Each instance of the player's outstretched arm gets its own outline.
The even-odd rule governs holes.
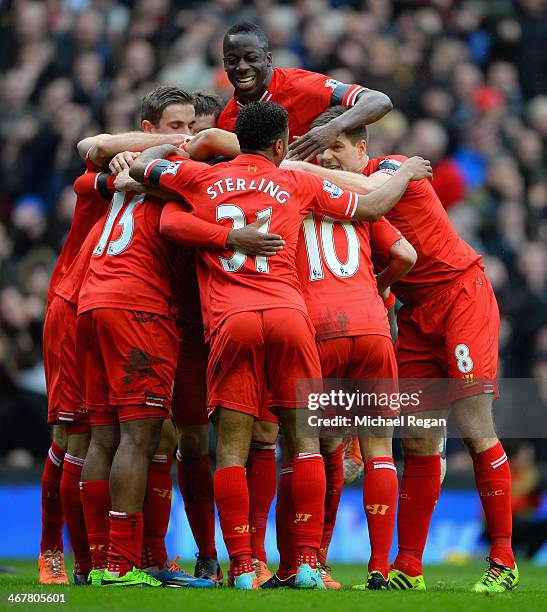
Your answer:
[[[333,144],[338,136],[345,130],[351,129],[361,125],[367,125],[380,119],[393,109],[393,104],[387,95],[378,91],[363,88],[359,93],[357,101],[354,106],[338,117],[324,125],[313,128],[306,134],[294,140],[289,146],[289,158],[310,161]]]
[[[106,166],[115,155],[123,151],[128,151],[137,152],[166,143],[176,146],[178,146],[186,142],[192,136],[183,134],[166,134],[139,132],[129,132],[120,134],[104,134],[97,136],[88,153],[89,159],[96,165],[100,167]],[[80,143],[78,143],[78,148],[80,151]]]
[[[160,219],[160,233],[174,242],[188,246],[211,248],[224,248],[235,249],[251,256],[272,256],[283,249],[284,242],[280,235],[264,233],[261,228],[268,219],[261,219],[240,229],[230,229],[219,224],[208,222],[188,212],[180,202],[169,202],[163,209]]]
[[[360,194],[367,194],[379,187],[373,179],[364,175],[342,170],[329,169],[307,162],[292,160],[284,160],[281,165],[281,169],[296,170],[308,172],[314,174],[331,182],[346,190],[354,191]]]
[[[236,135],[230,132],[216,128],[210,128],[200,132],[187,144],[186,151],[191,159],[198,161],[205,161],[216,155],[231,158],[236,157],[240,152],[239,142]]]
[[[432,172],[431,163],[419,156],[415,156],[406,160],[393,175],[392,178],[379,188],[369,194],[358,196],[357,206],[352,218],[359,221],[370,220],[377,220],[388,212],[399,201],[411,180],[419,180],[425,178],[432,178]]]
[[[389,253],[389,264],[384,270],[377,275],[377,284],[379,293],[381,294],[392,285],[408,274],[415,264],[417,259],[417,253],[410,243],[403,237],[402,237],[391,246]]]

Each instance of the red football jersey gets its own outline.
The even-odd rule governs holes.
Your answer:
[[[155,198],[131,192],[116,192],[114,196],[100,236],[92,252],[88,271],[83,283],[78,302],[78,314],[96,308],[103,307],[135,310],[149,312],[165,316],[169,315],[171,310],[171,264],[173,260],[173,246],[160,235],[159,226],[162,204]]]
[[[289,128],[290,138],[301,136],[307,133],[313,120],[332,105],[332,93],[336,87],[343,84],[336,80],[321,74],[293,68],[274,68],[272,79],[267,89],[261,97],[259,101],[273,101],[287,110],[289,117]],[[237,101],[234,95],[228,103],[218,118],[217,127],[233,132],[239,111],[244,105]],[[350,85],[339,103],[349,107],[354,105],[358,96],[365,88],[356,84]]]
[[[77,307],[79,295],[81,288],[89,266],[91,255],[99,239],[103,229],[106,216],[106,211],[90,230],[81,247],[77,255],[67,269],[61,280],[56,287],[54,294],[61,297]]]
[[[105,172],[97,172],[91,162],[86,160],[86,172],[75,180],[73,187],[77,197],[75,210],[70,229],[52,274],[48,294],[48,305],[51,300],[60,281],[78,253],[89,231],[105,211],[107,205],[111,198],[114,191],[114,176]]]
[[[403,303],[415,303],[431,295],[441,284],[451,282],[463,271],[481,262],[481,256],[477,253],[463,240],[458,236],[433,188],[427,179],[410,182],[400,201],[385,216],[391,224],[397,228],[416,250],[418,257],[415,266],[406,276],[392,287],[396,295]],[[377,171],[393,174],[407,157],[399,155],[393,155],[369,160],[362,173],[368,176]]]
[[[146,171],[146,180],[181,195],[190,205],[194,214],[209,222],[240,228],[259,219],[268,219],[262,227],[263,231],[282,235],[285,242],[284,250],[272,257],[249,257],[241,252],[222,249],[198,249],[198,272],[205,331],[207,336],[227,317],[237,312],[269,309],[276,307],[290,307],[307,312],[296,270],[295,257],[301,222],[312,210],[346,220],[352,217],[357,206],[358,196],[353,192],[346,192],[329,182],[304,172],[281,170],[263,156],[243,153],[233,160],[213,166],[185,159],[171,163],[161,160],[151,162]]]
[[[401,238],[401,233],[383,218],[375,222],[365,222],[353,223],[336,221],[328,217],[311,214],[302,223],[302,234],[297,252],[298,271],[309,314],[317,333],[316,340],[370,334],[376,334],[390,337],[389,326],[383,301],[378,293],[371,257],[371,248],[388,257],[391,246]]]

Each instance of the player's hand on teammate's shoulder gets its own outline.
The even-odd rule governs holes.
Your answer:
[[[285,242],[280,235],[261,232],[260,229],[268,219],[260,219],[255,222],[239,229],[230,230],[226,244],[227,247],[239,250],[251,256],[272,256],[283,249]]]
[[[411,174],[411,180],[431,179],[433,175],[432,172],[431,162],[419,156],[413,156],[405,161],[400,167],[400,171],[405,171]]]
[[[109,164],[109,168],[112,173],[116,175],[125,170],[128,171],[131,166],[133,162],[140,154],[139,152],[124,151],[119,153],[113,157]]]
[[[339,131],[332,121],[322,126],[315,127],[304,135],[296,138],[289,146],[288,158],[291,159],[306,161],[311,161],[318,155],[334,144],[339,134]]]

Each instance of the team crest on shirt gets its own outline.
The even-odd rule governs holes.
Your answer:
[[[332,199],[337,199],[341,197],[343,193],[342,189],[336,185],[332,183],[327,180],[323,180],[323,187],[324,191],[328,193]]]
[[[334,91],[338,86],[342,84],[340,81],[330,78],[325,81],[324,87],[330,88]]]
[[[377,169],[378,171],[382,171],[390,174],[394,174],[399,168],[403,164],[400,161],[388,158],[384,158],[380,163]]]
[[[176,175],[179,167],[180,166],[182,162],[173,162],[171,163],[165,167],[161,174],[163,175],[165,174]]]

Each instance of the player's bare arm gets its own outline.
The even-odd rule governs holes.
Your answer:
[[[186,210],[182,204],[175,202],[170,202],[163,210],[160,219],[160,233],[171,241],[187,246],[202,247],[224,247],[237,250],[251,256],[272,256],[283,249],[285,242],[280,235],[267,233],[259,230],[266,223],[268,219],[260,219],[239,229],[228,229],[218,224],[210,223],[197,217]],[[204,234],[203,230],[208,230]]]
[[[218,128],[211,128],[199,132],[187,145],[186,150],[191,159],[198,161],[205,161],[216,155],[232,158],[236,157],[240,152],[239,142],[235,134]]]
[[[361,125],[367,125],[379,120],[393,108],[392,102],[388,96],[381,92],[364,88],[360,93],[354,106],[340,116],[321,126],[313,128],[306,134],[294,140],[289,147],[289,157],[300,160],[309,161],[328,148],[333,145],[339,135],[346,130]]]
[[[419,180],[432,177],[432,170],[430,161],[416,156],[405,161],[393,175],[392,179],[388,181],[380,188],[366,195],[359,195],[356,208],[353,219],[360,221],[369,220],[377,220],[388,212],[399,201],[411,180]]]
[[[149,148],[164,144],[169,144],[175,146],[179,146],[187,141],[191,135],[172,133],[168,134],[162,133],[132,132],[118,134],[104,134],[99,136],[87,154],[89,158],[96,166],[105,167],[115,155],[124,151],[139,152]]]
[[[371,192],[382,185],[385,181],[378,183],[371,177],[366,176],[349,171],[327,168],[307,162],[294,160],[289,160],[285,159],[280,166],[283,169],[304,171],[309,172],[334,183],[344,189],[353,191],[362,194],[367,194]],[[388,180],[390,177],[384,174]]]
[[[378,290],[381,295],[392,285],[408,274],[416,262],[417,258],[417,254],[415,250],[409,242],[405,238],[401,238],[391,246],[389,254],[389,266],[377,275],[377,280]]]

